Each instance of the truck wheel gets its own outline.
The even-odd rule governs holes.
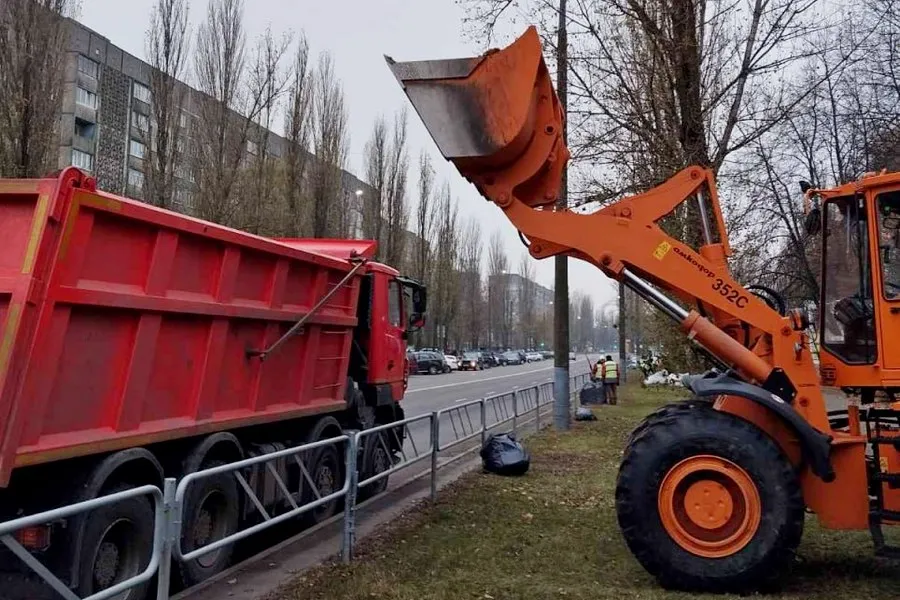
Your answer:
[[[804,504],[795,470],[775,443],[759,429],[745,421],[697,403],[684,410],[664,409],[649,417],[626,450],[617,481],[616,504],[619,524],[628,547],[645,569],[656,577],[664,587],[694,592],[740,592],[759,589],[778,580],[790,567],[803,532]]]
[[[108,505],[91,512],[87,520],[83,534],[79,570],[79,583],[77,591],[79,597],[87,597],[140,574],[149,564],[153,548],[154,526],[154,512],[149,502],[144,497],[135,497],[112,505]],[[116,596],[113,600],[143,600],[146,596],[149,583],[145,583]],[[109,493],[123,491],[126,487],[112,489]]]
[[[238,530],[240,511],[240,498],[237,483],[232,474],[220,474],[216,476],[200,479],[191,484],[184,501],[182,537],[182,549],[186,553],[205,546],[234,533]],[[191,561],[180,563],[180,570],[183,583],[187,587],[197,584],[222,571],[229,565],[233,551],[233,546],[229,545]],[[210,461],[202,466],[203,470],[226,464],[221,461]]]
[[[430,375],[434,375],[438,374],[438,370],[437,367],[432,365],[432,366],[429,367],[428,372]]]
[[[309,473],[318,491],[319,497],[324,497],[331,494],[340,489],[343,483],[342,476],[342,462],[337,451],[333,445],[323,447],[315,450],[308,467]],[[335,499],[320,506],[306,513],[308,516],[306,520],[314,524],[319,523],[333,516],[337,511],[339,500]],[[304,481],[303,503],[306,504],[314,501],[317,497],[306,481]]]
[[[366,479],[390,469],[392,465],[392,459],[388,447],[388,439],[384,432],[380,432],[369,437],[364,452],[360,480]],[[373,497],[385,491],[388,485],[389,476],[386,476],[364,487],[359,489],[359,500],[363,501]]]

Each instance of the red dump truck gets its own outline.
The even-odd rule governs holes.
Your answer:
[[[406,337],[424,322],[426,296],[424,286],[373,260],[375,242],[355,240],[266,239],[97,191],[93,179],[72,167],[49,179],[0,181],[0,521],[144,484],[161,485],[164,477],[180,477],[200,469],[403,419],[401,402],[407,385]],[[70,521],[19,533],[20,540],[84,597],[138,572],[133,557],[149,552],[154,517],[149,503],[135,498]],[[203,478],[186,503],[183,548],[199,547],[235,531],[252,510],[245,508],[234,477]],[[341,486],[343,461],[340,448],[325,446],[307,461],[307,468],[323,496]],[[402,436],[390,437],[361,450],[361,470],[372,475],[389,467]],[[181,571],[186,584],[194,584],[227,567],[231,552],[221,551],[187,564]],[[303,491],[300,469],[284,461],[281,477]],[[251,483],[262,499],[273,485],[264,469]],[[315,510],[312,519],[324,520],[337,509],[336,503]],[[0,553],[0,569],[16,561]]]

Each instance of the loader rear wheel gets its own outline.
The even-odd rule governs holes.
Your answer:
[[[626,450],[617,481],[616,502],[619,523],[628,546],[640,563],[666,588],[696,592],[741,592],[766,588],[777,581],[791,565],[802,534],[804,505],[795,469],[772,440],[752,424],[702,404],[692,403],[687,410],[663,410],[648,417]]]

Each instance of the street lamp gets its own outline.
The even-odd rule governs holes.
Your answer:
[[[357,189],[355,192],[355,194],[357,198],[361,197],[364,193],[362,189]]]

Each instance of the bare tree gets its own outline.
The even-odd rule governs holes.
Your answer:
[[[273,87],[283,86],[284,77],[279,65],[288,47],[287,41],[275,42],[269,31],[259,37],[248,67],[245,32],[243,24],[244,0],[210,0],[205,20],[198,27],[195,57],[195,68],[198,87],[203,96],[198,98],[199,114],[194,153],[198,200],[197,205],[199,216],[215,222],[234,224],[240,219],[241,204],[239,185],[256,143],[249,138],[258,131],[260,117],[266,112]]]
[[[197,208],[200,217],[217,222],[227,222],[233,214],[235,199],[231,196],[236,179],[236,169],[243,157],[246,138],[236,134],[240,120],[234,111],[240,110],[242,102],[241,89],[245,71],[246,49],[246,36],[243,26],[243,0],[211,0],[208,5],[206,18],[198,28],[195,58],[196,77],[199,89],[206,97],[198,99],[199,117],[195,147],[198,188]]]
[[[151,113],[153,117],[149,133],[151,152],[145,174],[143,196],[145,201],[164,208],[171,208],[175,197],[176,171],[179,164],[184,164],[184,156],[178,154],[179,135],[186,136],[188,131],[179,131],[182,125],[182,112],[186,96],[186,87],[178,82],[184,77],[189,48],[188,6],[186,0],[158,0],[151,11],[149,27],[146,34],[146,54],[150,67]]]
[[[434,277],[430,280],[429,295],[429,320],[431,321],[432,343],[433,347],[449,348],[451,333],[457,329],[457,319],[460,313],[460,302],[459,289],[461,277],[461,267],[460,252],[461,238],[458,221],[458,206],[452,198],[449,185],[445,183],[436,201],[436,229],[433,267]]]
[[[460,282],[458,290],[463,318],[461,340],[471,348],[478,348],[483,340],[484,320],[484,303],[481,272],[482,254],[481,227],[478,221],[470,218],[466,223],[461,235],[459,259]]]
[[[390,264],[400,264],[404,256],[405,232],[409,217],[406,195],[409,162],[407,146],[407,115],[405,111],[395,115],[393,123],[390,127],[384,117],[379,117],[374,124],[371,136],[365,147],[366,174],[368,181],[375,191],[376,198],[367,198],[363,216],[364,230],[366,237],[379,240],[380,246],[379,258]]]
[[[341,229],[336,222],[342,215],[339,207],[342,201],[341,174],[346,161],[347,149],[349,143],[347,129],[347,113],[342,85],[335,75],[332,57],[327,53],[321,53],[314,77],[312,106],[313,110],[312,144],[315,157],[312,167],[312,236],[317,237],[325,237]]]
[[[365,146],[365,171],[367,180],[374,190],[375,194],[374,198],[367,198],[362,210],[362,221],[363,237],[381,242],[384,225],[383,218],[387,185],[388,161],[389,147],[387,122],[383,116],[379,116],[374,123],[371,135]]]
[[[3,29],[0,51],[0,159],[0,177],[40,177],[57,166],[59,139],[59,113],[63,92],[63,79],[68,36],[65,18],[75,9],[73,0],[3,0],[0,4],[0,25]]]
[[[503,244],[502,236],[498,229],[491,234],[488,246],[488,277],[487,281],[488,343],[491,347],[499,345],[508,346],[512,319],[510,286],[508,277],[509,271],[509,262]]]
[[[414,250],[412,270],[413,274],[422,281],[427,281],[433,271],[432,266],[432,260],[434,252],[433,246],[436,221],[439,217],[436,213],[433,195],[434,173],[430,157],[426,152],[422,150],[419,160],[418,203],[416,209],[416,246]]]
[[[276,174],[276,159],[271,150],[273,120],[281,99],[288,84],[289,74],[281,65],[291,41],[291,35],[285,35],[278,39],[274,37],[270,27],[257,40],[253,60],[249,69],[247,85],[250,97],[258,99],[259,109],[256,117],[248,129],[247,144],[248,160],[251,172],[243,180],[250,183],[250,188],[242,195],[245,199],[239,226],[248,231],[258,234],[278,235],[282,225],[275,220],[277,200],[275,194],[277,181]]]
[[[534,348],[537,344],[539,325],[537,321],[538,309],[536,302],[533,259],[527,253],[522,255],[518,268],[518,273],[522,279],[519,290],[518,307],[518,323],[514,324],[521,335],[522,346],[526,348]],[[551,307],[542,307],[544,315],[549,315]]]
[[[288,92],[288,105],[285,117],[285,134],[287,146],[283,172],[284,190],[286,209],[284,234],[289,237],[296,237],[300,235],[304,224],[312,222],[307,213],[308,205],[303,201],[308,198],[309,185],[307,180],[311,154],[309,150],[312,124],[312,91],[313,81],[309,64],[309,47],[305,36],[301,34],[294,57]]]

